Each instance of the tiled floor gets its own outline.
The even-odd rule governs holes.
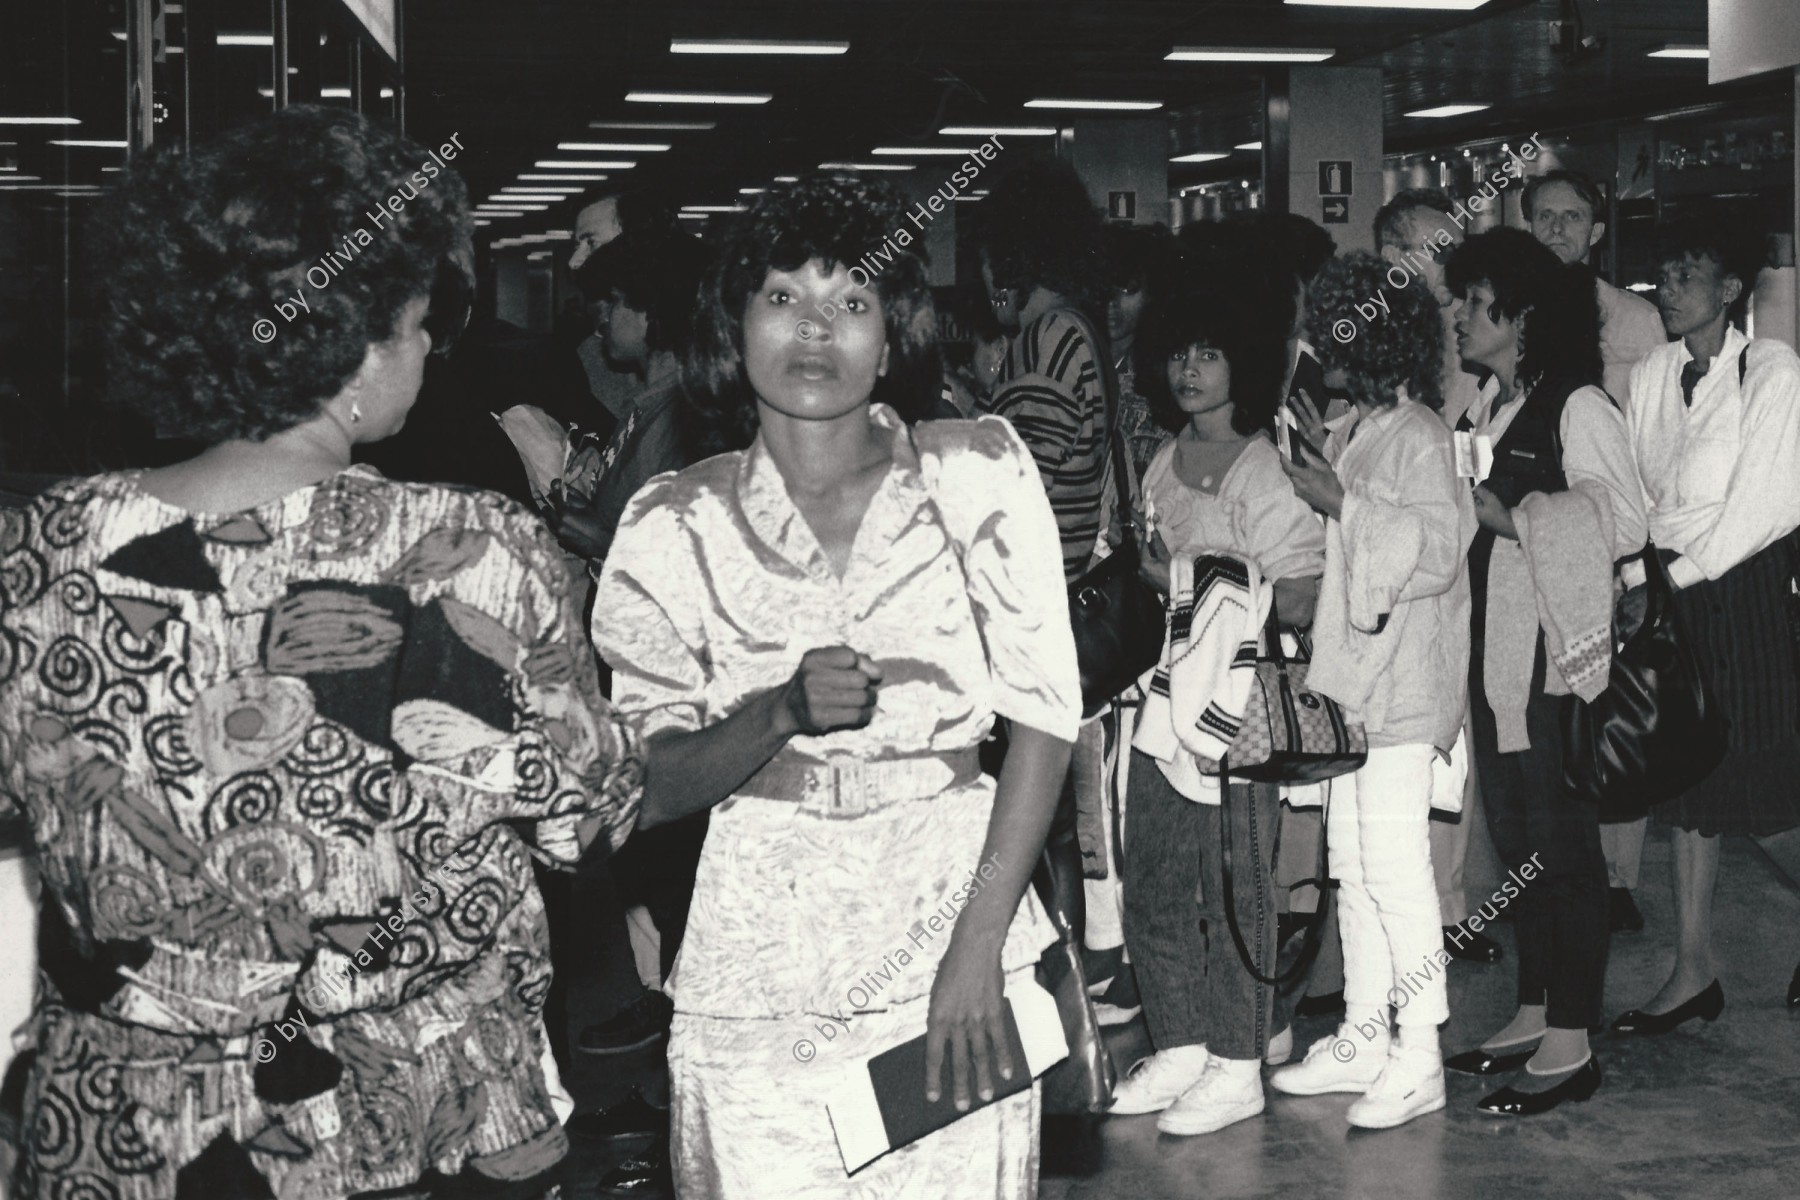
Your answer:
[[[1800,1015],[1784,1008],[1784,994],[1800,953],[1800,895],[1753,843],[1733,839],[1724,849],[1716,912],[1727,1008],[1719,1023],[1690,1026],[1661,1039],[1595,1039],[1606,1082],[1594,1100],[1538,1118],[1510,1121],[1486,1117],[1472,1106],[1494,1083],[1452,1074],[1448,1109],[1386,1133],[1351,1132],[1343,1118],[1351,1097],[1287,1098],[1273,1092],[1265,1114],[1215,1135],[1184,1139],[1157,1134],[1152,1116],[1099,1121],[1096,1171],[1086,1176],[1046,1175],[1039,1193],[1046,1200],[1281,1197],[1368,1200],[1532,1200],[1578,1196],[1595,1200],[1756,1200],[1800,1197]],[[1637,897],[1649,922],[1645,932],[1613,939],[1606,1000],[1608,1017],[1647,998],[1660,983],[1670,956],[1669,846],[1653,829]],[[1497,966],[1452,966],[1451,1020],[1442,1033],[1447,1052],[1468,1047],[1510,1015],[1513,992],[1511,927],[1496,926],[1509,958]],[[609,1102],[657,1069],[653,1053],[579,1062],[572,1088],[585,1107]],[[611,969],[580,981],[578,1008],[587,1020],[611,1003],[629,959],[614,945],[599,960]],[[572,1196],[587,1200],[611,1158],[579,1144],[569,1174]],[[1146,1051],[1141,1022],[1115,1033],[1113,1051],[1122,1068]],[[1302,1022],[1296,1036],[1300,1050],[1332,1026],[1323,1018]]]

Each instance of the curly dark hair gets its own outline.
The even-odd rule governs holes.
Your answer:
[[[187,153],[159,147],[140,161],[97,220],[94,244],[97,286],[113,398],[145,416],[161,435],[216,443],[236,439],[259,441],[310,419],[355,376],[370,346],[393,338],[402,308],[418,298],[473,288],[473,257],[465,184],[424,147],[355,113],[302,104],[245,125]]]
[[[1747,228],[1740,222],[1735,222],[1725,211],[1715,210],[1680,218],[1658,228],[1655,235],[1655,263],[1658,269],[1691,257],[1696,260],[1709,258],[1718,263],[1722,275],[1737,277],[1743,287],[1738,299],[1727,308],[1728,320],[1742,329],[1763,259],[1761,230]]]
[[[1286,375],[1286,339],[1288,326],[1280,313],[1270,313],[1266,299],[1246,298],[1234,292],[1228,279],[1195,279],[1170,296],[1154,296],[1144,315],[1133,353],[1137,388],[1150,402],[1151,411],[1160,426],[1178,432],[1188,421],[1169,389],[1167,367],[1172,355],[1195,343],[1222,351],[1230,370],[1231,427],[1243,436],[1273,427]]]
[[[692,340],[684,365],[690,440],[707,454],[743,448],[754,439],[758,421],[756,397],[744,370],[743,317],[748,304],[773,270],[793,271],[816,259],[827,272],[844,263],[864,275],[881,302],[889,357],[886,374],[878,379],[870,400],[892,406],[909,424],[932,413],[942,385],[942,362],[937,336],[937,319],[923,259],[913,245],[904,199],[891,185],[835,173],[815,172],[760,196],[729,232],[718,261],[701,282]],[[879,249],[878,271],[859,265]]]
[[[1536,380],[1552,374],[1586,384],[1600,385],[1604,368],[1600,347],[1600,320],[1593,275],[1584,265],[1565,266],[1556,255],[1523,230],[1501,226],[1472,236],[1451,252],[1446,263],[1446,287],[1466,303],[1471,287],[1485,282],[1494,292],[1489,318],[1522,321],[1521,352],[1518,374],[1521,380]]]
[[[1403,385],[1411,398],[1436,410],[1442,406],[1443,328],[1439,307],[1425,286],[1395,286],[1388,278],[1390,263],[1360,250],[1329,259],[1311,285],[1307,336],[1324,371],[1343,371],[1351,399],[1377,408],[1392,406],[1397,400],[1396,390]]]
[[[1029,293],[1040,287],[1064,297],[1083,311],[1103,331],[1110,294],[1108,258],[1103,235],[1104,224],[1081,179],[1068,163],[1052,160],[1029,160],[995,182],[990,195],[974,206],[973,231],[974,243],[991,268],[995,286]]]
[[[628,306],[647,315],[646,343],[651,352],[685,353],[691,337],[697,290],[712,258],[704,243],[679,229],[626,232],[593,253],[576,273],[578,285],[589,297],[603,298],[617,292]]]

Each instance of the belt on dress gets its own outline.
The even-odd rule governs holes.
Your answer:
[[[735,796],[798,803],[803,811],[830,818],[854,818],[901,801],[924,799],[973,782],[981,775],[978,748],[970,747],[955,751],[877,760],[845,759],[821,761],[783,750],[736,791]]]

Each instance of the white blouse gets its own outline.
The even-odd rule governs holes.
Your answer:
[[[1649,500],[1649,536],[1659,546],[1681,553],[1670,574],[1678,588],[1719,577],[1800,526],[1800,361],[1789,346],[1769,339],[1752,340],[1729,328],[1722,348],[1694,389],[1692,407],[1683,403],[1681,369],[1693,359],[1684,341],[1676,341],[1651,352],[1633,371],[1627,424]],[[1739,358],[1748,346],[1745,380],[1739,385]]]

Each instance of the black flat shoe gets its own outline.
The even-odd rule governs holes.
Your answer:
[[[1800,1008],[1800,966],[1797,966],[1787,993],[1786,1001],[1788,1008]]]
[[[626,1099],[599,1111],[573,1115],[565,1124],[565,1130],[573,1136],[591,1141],[612,1142],[667,1136],[670,1117],[669,1108],[652,1105],[635,1085]]]
[[[1654,1036],[1668,1033],[1687,1021],[1697,1016],[1708,1022],[1716,1021],[1726,1004],[1721,984],[1715,979],[1707,988],[1666,1013],[1652,1014],[1634,1009],[1624,1013],[1611,1025],[1614,1033]]]
[[[661,1198],[673,1195],[669,1145],[659,1140],[640,1156],[628,1159],[602,1177],[598,1185],[598,1195],[608,1197],[636,1198]]]
[[[1443,930],[1445,951],[1453,958],[1461,961],[1485,964],[1498,963],[1503,957],[1503,949],[1497,942],[1483,934],[1459,925],[1444,925]]]
[[[1331,993],[1318,996],[1307,995],[1296,1004],[1295,1013],[1297,1017],[1308,1017],[1341,1014],[1345,1009],[1344,992],[1340,989]],[[1796,979],[1800,979],[1799,972]]]
[[[1490,1076],[1515,1070],[1524,1065],[1535,1053],[1537,1046],[1534,1042],[1529,1048],[1514,1052],[1489,1051],[1479,1048],[1446,1057],[1443,1064],[1446,1069],[1479,1076]]]
[[[1480,1101],[1476,1107],[1481,1111],[1492,1115],[1513,1116],[1530,1116],[1549,1111],[1566,1101],[1583,1102],[1593,1096],[1603,1080],[1597,1058],[1591,1058],[1566,1079],[1545,1091],[1537,1092],[1521,1092],[1510,1086],[1504,1087]]]
[[[1629,889],[1621,887],[1609,888],[1609,932],[1616,933],[1625,932],[1630,933],[1641,932],[1646,922]]]

